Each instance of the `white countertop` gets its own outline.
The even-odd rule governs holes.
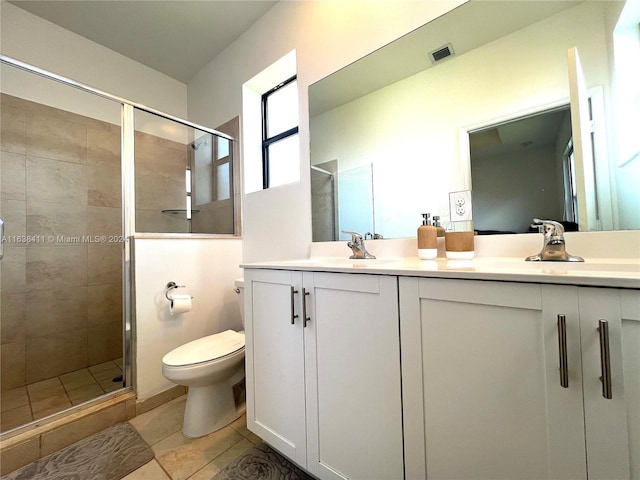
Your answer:
[[[558,262],[525,262],[523,258],[498,258],[482,257],[466,261],[441,258],[434,260],[421,260],[416,257],[384,257],[371,260],[351,260],[345,257],[325,257],[295,260],[275,261],[241,264],[242,268],[272,269],[348,273],[361,273],[387,275],[505,281],[578,285],[608,287],[640,289],[640,259],[586,259],[584,263]]]

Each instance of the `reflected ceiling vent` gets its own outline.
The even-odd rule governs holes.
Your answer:
[[[456,55],[451,44],[451,42],[429,53],[429,58],[434,64],[442,61],[447,58]]]

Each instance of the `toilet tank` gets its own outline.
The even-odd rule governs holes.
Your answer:
[[[240,309],[242,325],[244,329],[245,322],[244,299],[244,278],[237,278],[235,282],[236,293],[238,293],[238,300]]]

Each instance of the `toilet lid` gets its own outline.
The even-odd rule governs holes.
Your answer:
[[[239,350],[245,346],[245,337],[243,333],[239,333],[232,330],[228,330],[223,332],[198,339],[185,344],[173,350],[164,356],[162,361],[165,365],[172,366],[181,366],[205,362],[220,358]]]

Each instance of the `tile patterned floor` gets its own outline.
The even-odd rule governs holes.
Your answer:
[[[183,396],[134,418],[130,422],[138,431],[144,440],[150,445],[155,454],[155,459],[127,476],[124,480],[209,480],[217,473],[251,447],[261,442],[260,438],[247,429],[245,415],[221,430],[200,438],[192,439],[183,436],[181,432],[186,396]]]
[[[0,399],[1,416],[0,421],[0,431],[4,432],[87,401],[122,387],[122,383],[112,381],[115,376],[122,375],[122,360],[118,359],[93,366],[46,380],[2,392]]]

